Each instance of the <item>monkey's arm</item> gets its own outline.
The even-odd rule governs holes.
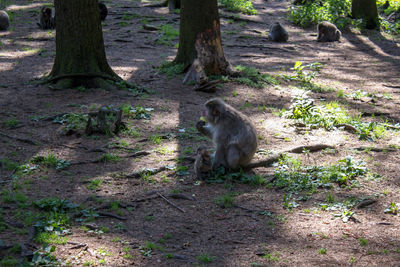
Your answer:
[[[212,138],[212,130],[211,126],[210,126],[203,121],[198,121],[196,125],[197,130],[204,135],[210,138],[211,140]]]

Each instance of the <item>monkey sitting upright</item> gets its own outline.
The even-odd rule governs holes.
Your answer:
[[[48,7],[42,7],[40,13],[40,19],[38,23],[36,24],[40,27],[39,28],[44,30],[49,29],[55,29],[55,17],[52,16],[52,9]]]
[[[206,110],[202,113],[206,118],[207,124],[203,121],[198,121],[196,127],[200,133],[201,133],[212,139],[216,149],[214,160],[212,164],[212,169],[214,170],[221,166],[223,166],[228,169],[235,170],[241,167],[245,167],[251,160],[257,149],[257,134],[254,126],[250,120],[246,116],[227,104],[221,98],[215,98],[206,102],[205,105]]]
[[[197,179],[201,180],[205,180],[209,175],[211,171],[212,166],[210,153],[204,145],[202,145],[198,148],[194,166],[194,168]]]
[[[289,37],[287,30],[278,22],[277,22],[270,26],[268,37],[269,39],[270,40],[276,42],[287,42]]]
[[[331,23],[326,21],[322,21],[324,22],[320,22],[317,27],[318,33],[317,42],[327,42],[340,41],[341,36],[342,34],[341,33],[334,24]]]

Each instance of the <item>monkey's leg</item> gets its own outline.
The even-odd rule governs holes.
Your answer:
[[[229,168],[234,170],[238,168],[239,167],[240,157],[240,152],[236,145],[229,145],[229,146],[226,153],[226,159],[228,167]]]
[[[225,148],[220,145],[218,145],[216,149],[214,160],[212,164],[212,169],[215,170],[222,165],[223,166],[226,168],[228,167],[225,160]]]

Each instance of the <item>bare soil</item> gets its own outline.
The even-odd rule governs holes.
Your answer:
[[[13,172],[0,167],[0,186],[2,194],[19,192],[28,197],[28,202],[44,198],[54,197],[121,216],[127,220],[108,217],[100,217],[91,223],[110,230],[100,235],[73,221],[67,244],[57,244],[54,256],[73,266],[97,266],[104,260],[104,266],[189,266],[206,264],[199,256],[209,255],[212,259],[209,266],[400,266],[400,247],[399,216],[383,213],[390,204],[400,202],[400,151],[355,151],[356,147],[397,147],[400,143],[399,131],[389,131],[384,138],[374,141],[360,141],[357,135],[341,130],[327,131],[319,128],[300,135],[291,121],[272,114],[277,109],[290,108],[293,90],[290,83],[258,89],[232,82],[224,83],[214,95],[193,91],[193,85],[182,85],[182,75],[169,79],[154,68],[165,60],[172,60],[176,54],[176,38],[171,46],[159,44],[160,32],[144,30],[142,24],[160,26],[166,24],[179,28],[179,14],[168,14],[168,8],[150,8],[138,1],[107,1],[110,10],[103,27],[107,58],[114,71],[127,81],[149,89],[154,93],[135,96],[127,91],[108,91],[99,89],[51,91],[46,85],[37,85],[33,81],[51,71],[55,53],[55,31],[40,31],[36,25],[39,8],[46,2],[19,0],[6,8],[14,14],[10,31],[0,33],[0,159],[8,158],[21,164],[29,162],[32,157],[54,153],[58,158],[70,161],[72,165],[62,171],[44,167],[18,178],[12,178]],[[314,82],[334,88],[336,92],[310,93],[318,101],[337,101],[337,91],[350,94],[358,90],[390,97],[364,97],[358,100],[347,97],[338,100],[352,113],[379,114],[362,118],[371,121],[381,116],[393,123],[400,123],[400,40],[375,31],[358,32],[345,29],[341,43],[316,43],[316,28],[303,29],[292,24],[286,18],[289,1],[256,0],[254,5],[260,14],[253,16],[239,16],[245,20],[233,20],[221,15],[221,28],[225,55],[231,64],[257,67],[261,72],[275,75],[288,74],[296,61],[324,63],[324,67]],[[205,100],[215,96],[221,97],[250,117],[255,124],[260,137],[259,148],[273,152],[284,151],[302,145],[325,144],[335,146],[338,153],[289,154],[307,165],[325,165],[334,164],[349,155],[366,162],[371,171],[385,177],[378,180],[359,179],[360,187],[320,189],[296,209],[283,208],[284,190],[236,183],[213,184],[195,181],[191,160],[175,161],[181,157],[192,157],[200,144],[213,145],[191,130],[200,116]],[[112,137],[100,135],[95,138],[80,134],[64,135],[60,132],[63,126],[41,118],[64,113],[87,113],[105,105],[117,106],[128,104],[154,109],[150,120],[122,119],[141,134],[137,137],[122,134]],[[21,228],[11,226],[40,211],[32,207],[22,207],[16,202],[7,203],[2,196],[0,207],[2,219],[12,223],[0,234],[1,245],[20,244],[27,238],[31,226],[27,223]],[[352,208],[355,220],[344,222],[334,215],[339,211],[324,211],[320,207],[330,193],[339,202],[354,197],[374,197],[378,202],[361,209]],[[168,169],[147,178],[128,178],[124,175],[146,168],[154,168],[172,164],[187,166],[190,174],[180,176]],[[122,144],[135,151],[150,151],[149,155],[124,158],[116,163],[109,162],[85,163],[99,158],[106,152],[128,157],[133,152],[120,148],[105,148],[105,144]],[[281,21],[290,33],[289,43],[273,43],[267,40],[268,27],[275,21]],[[230,192],[236,193],[235,206],[221,209],[214,199]],[[255,174],[270,176],[276,167],[254,169]],[[153,249],[150,255],[142,252],[147,241],[163,247]],[[148,139],[156,134],[173,136],[156,143]],[[0,256],[20,257],[1,247]],[[104,181],[97,187],[90,187],[90,181],[98,179]],[[120,202],[119,209],[110,209],[109,201]],[[183,194],[191,199],[172,198],[171,193]],[[32,140],[36,145],[23,142],[14,137]],[[18,124],[10,127],[9,121],[17,120]],[[255,160],[267,157],[258,153]],[[77,243],[87,246],[73,249]],[[124,20],[123,14],[135,15]],[[171,201],[177,208],[166,201],[159,194]],[[256,108],[265,105],[265,110]]]

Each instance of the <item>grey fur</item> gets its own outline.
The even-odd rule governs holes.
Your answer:
[[[8,15],[6,11],[1,10],[0,13],[0,30],[2,31],[6,31],[8,28],[10,24],[10,20]]]
[[[196,160],[195,158],[194,168],[197,179],[204,180],[205,180],[210,173],[212,168],[211,157],[207,148],[203,145],[198,148],[197,153]]]
[[[215,169],[222,165],[226,168],[235,170],[240,167],[245,167],[251,160],[257,149],[257,134],[254,126],[248,117],[238,111],[231,106],[227,104],[220,98],[213,98],[205,103],[206,111],[206,117],[207,123],[199,121],[196,126],[201,133],[212,139],[216,149],[214,161],[211,168]]]
[[[268,36],[269,40],[276,42],[287,42],[289,37],[289,35],[287,31],[279,22],[275,22],[274,24],[270,26],[269,32]]]
[[[317,42],[327,42],[340,41],[341,36],[342,34],[341,33],[334,24],[331,23],[326,21],[325,21],[318,23],[317,29],[318,31]]]

